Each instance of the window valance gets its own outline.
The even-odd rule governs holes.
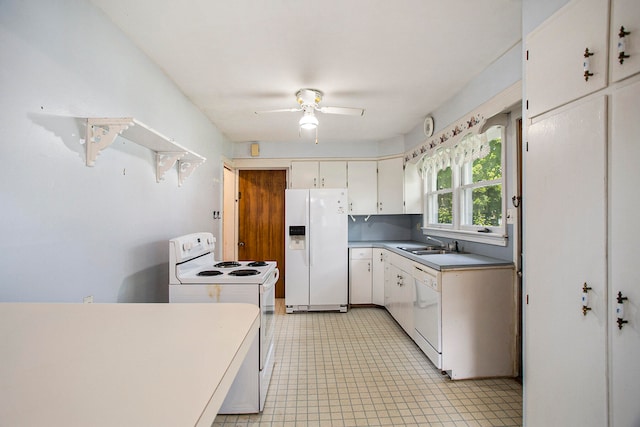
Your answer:
[[[500,129],[496,126],[488,129],[485,133],[477,135],[470,133],[465,136],[457,143],[450,147],[442,147],[437,149],[431,154],[425,155],[419,162],[418,167],[421,174],[430,171],[437,172],[451,166],[458,166],[470,161],[482,158],[486,156],[490,153],[490,141],[501,136]]]

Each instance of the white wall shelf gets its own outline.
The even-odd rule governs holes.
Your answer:
[[[93,166],[99,153],[113,143],[116,137],[119,136],[145,147],[156,153],[156,182],[162,181],[166,172],[177,164],[179,187],[198,166],[205,162],[205,158],[185,148],[133,118],[87,118],[86,156],[86,166]]]

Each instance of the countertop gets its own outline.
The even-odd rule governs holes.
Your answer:
[[[67,304],[45,303],[0,303],[0,387],[2,394],[0,401],[0,426],[210,426],[214,419],[258,331],[259,325],[259,308],[249,304]]]
[[[401,247],[415,248],[427,246],[430,244],[413,241],[349,241],[349,248],[367,247],[378,248],[383,248],[439,271],[467,268],[478,268],[508,266],[513,266],[513,262],[476,254],[466,253],[437,254],[425,255],[416,255],[398,248]]]

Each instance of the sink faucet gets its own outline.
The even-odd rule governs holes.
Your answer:
[[[442,248],[445,248],[446,244],[442,241],[429,236],[426,236],[426,239],[429,240],[431,240],[440,243],[440,244]]]

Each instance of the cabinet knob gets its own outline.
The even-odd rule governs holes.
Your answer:
[[[617,320],[616,321],[619,329],[621,330],[624,324],[628,323],[628,321],[624,319],[624,301],[628,300],[628,298],[627,297],[623,297],[621,292],[618,292],[616,300],[617,300],[616,311]]]
[[[631,57],[625,53],[626,49],[626,36],[630,34],[630,32],[625,30],[624,26],[621,26],[618,35],[619,39],[617,44],[619,64],[623,64],[625,58]]]
[[[584,74],[583,75],[585,79],[585,81],[588,81],[590,76],[593,76],[594,74],[590,72],[590,56],[594,56],[594,53],[589,51],[588,47],[587,46],[583,55],[584,56],[583,65]]]
[[[591,287],[588,287],[586,282],[583,284],[581,297],[582,307],[582,312],[585,317],[587,313],[587,312],[593,309],[589,306],[589,295],[588,291],[592,289]]]

